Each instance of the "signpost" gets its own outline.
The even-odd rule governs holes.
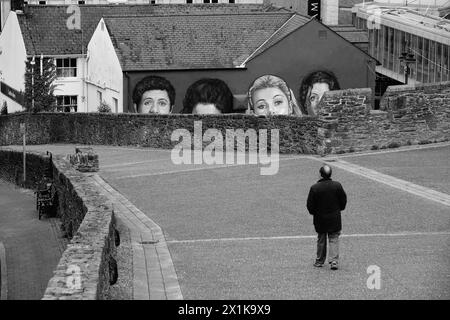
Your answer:
[[[321,0],[308,0],[307,12],[310,17],[315,18],[319,20],[321,20]]]
[[[26,127],[25,123],[21,123],[20,126],[20,132],[22,133],[23,137],[23,182],[25,186],[26,178]]]

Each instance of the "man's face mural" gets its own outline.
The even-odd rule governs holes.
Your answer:
[[[136,85],[133,91],[132,98],[135,106],[136,112],[146,114],[150,113],[155,114],[167,114],[171,113],[175,99],[175,90],[171,83],[163,77],[151,75],[153,76],[148,76],[140,80]]]
[[[171,111],[171,106],[169,96],[166,90],[150,90],[143,93],[140,103],[138,107],[138,113],[144,113],[165,114],[169,114]]]
[[[307,101],[308,114],[315,115],[317,114],[317,109],[320,102],[325,92],[331,91],[328,83],[314,83],[308,92]]]
[[[254,92],[252,97],[254,108],[254,113],[257,115],[288,115],[291,113],[289,103],[288,97],[279,89],[275,87],[265,88],[259,89]]]

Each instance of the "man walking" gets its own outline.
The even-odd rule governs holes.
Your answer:
[[[347,201],[346,193],[340,183],[331,179],[332,170],[330,166],[324,164],[319,171],[321,178],[318,182],[311,187],[309,193],[307,201],[307,208],[310,214],[313,215],[313,221],[315,229],[318,234],[317,247],[317,256],[314,267],[322,267],[325,261],[327,252],[327,235],[329,240],[329,256],[328,260],[332,270],[337,270],[339,261],[339,236],[342,228],[341,221],[341,211],[345,209]]]

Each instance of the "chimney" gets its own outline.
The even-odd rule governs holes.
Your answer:
[[[321,16],[322,22],[326,25],[332,26],[333,25],[338,25],[339,21],[339,0],[321,0]]]

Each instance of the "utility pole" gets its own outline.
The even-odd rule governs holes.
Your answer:
[[[409,84],[408,83],[410,72],[410,64],[415,63],[416,61],[414,54],[412,54],[410,49],[408,49],[408,52],[402,52],[401,56],[399,58],[404,67],[405,71],[405,84]]]

